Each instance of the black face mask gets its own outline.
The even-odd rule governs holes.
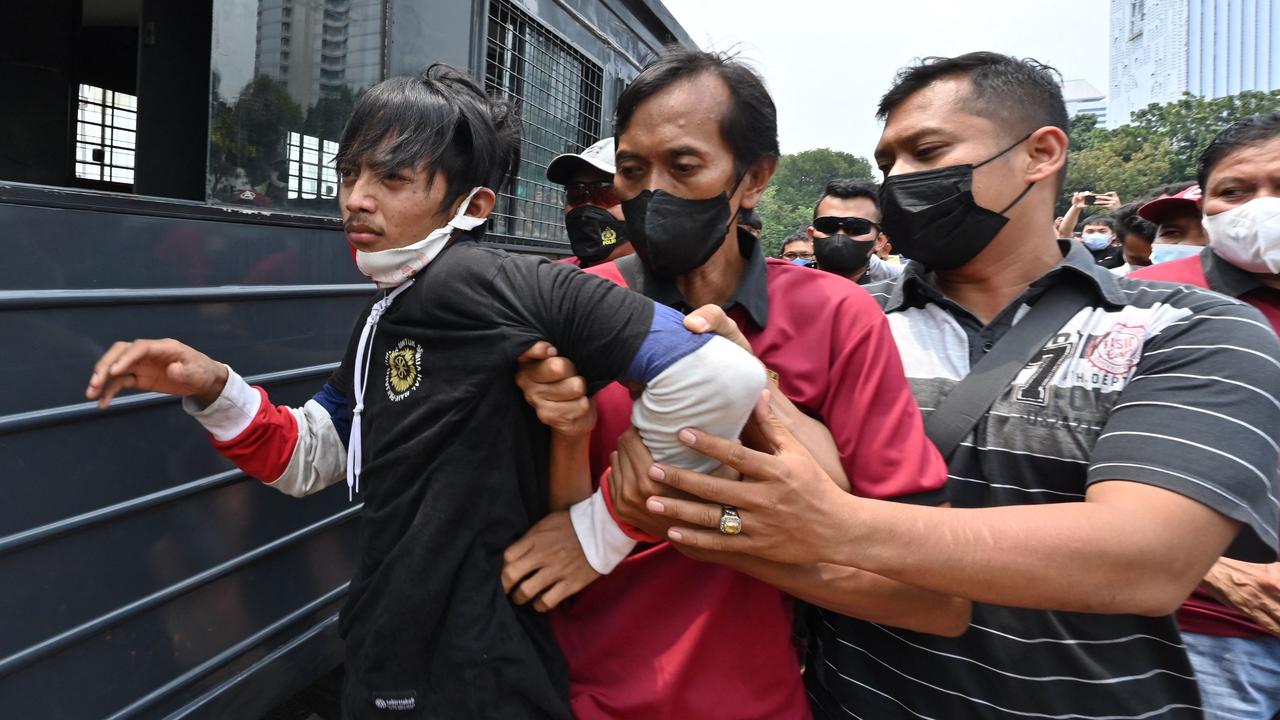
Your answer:
[[[998,213],[977,205],[972,194],[973,171],[999,158],[1029,138],[1030,134],[994,156],[976,165],[964,164],[889,177],[880,188],[880,202],[883,219],[880,225],[902,255],[929,268],[946,270],[959,267],[969,262],[987,247],[1008,222],[1005,213],[1019,202],[1035,185],[1030,183],[1011,203]]]
[[[604,261],[618,247],[626,243],[625,223],[617,219],[606,210],[594,206],[584,205],[574,209],[566,215],[565,220],[572,251],[580,260],[582,267],[589,267]]]
[[[848,275],[861,269],[868,264],[870,255],[876,244],[876,240],[860,240],[842,234],[825,237],[814,237],[814,253],[818,266],[823,270],[843,275]]]
[[[642,264],[658,277],[671,278],[688,272],[704,264],[723,244],[734,218],[730,204],[731,193],[724,193],[708,199],[692,200],[678,197],[661,190],[644,190],[635,197],[622,203],[628,235]]]

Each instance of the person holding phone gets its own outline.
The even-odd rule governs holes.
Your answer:
[[[1116,192],[1096,193],[1092,191],[1082,191],[1073,194],[1071,207],[1056,225],[1059,238],[1070,238],[1074,236],[1077,224],[1086,207],[1104,208],[1109,211],[1121,206],[1122,202]]]

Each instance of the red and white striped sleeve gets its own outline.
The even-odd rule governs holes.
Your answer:
[[[299,409],[272,404],[264,389],[250,385],[229,367],[228,381],[215,402],[200,410],[190,398],[184,399],[183,406],[210,434],[214,447],[247,474],[280,491],[296,497],[308,495],[341,481],[345,476],[347,435],[350,431],[350,412],[343,395],[329,384]]]

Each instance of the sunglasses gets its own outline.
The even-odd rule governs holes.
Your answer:
[[[874,230],[878,232],[880,228],[879,224],[862,217],[847,217],[823,216],[814,219],[812,225],[815,230],[826,235],[835,235],[842,229],[848,236],[855,237],[869,234]]]
[[[620,199],[615,190],[612,181],[597,181],[595,182],[570,182],[565,185],[566,204],[570,206],[593,205],[608,208],[620,203]]]

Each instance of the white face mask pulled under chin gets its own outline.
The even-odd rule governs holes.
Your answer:
[[[1227,211],[1203,218],[1203,224],[1209,236],[1209,246],[1214,253],[1227,262],[1248,272],[1262,274],[1280,274],[1280,197],[1259,197]]]
[[[398,286],[417,275],[435,258],[448,242],[454,229],[468,231],[484,223],[486,219],[464,214],[471,200],[481,188],[476,186],[461,203],[457,212],[446,225],[433,231],[422,240],[407,246],[374,252],[356,251],[356,261],[358,268],[381,288],[390,288]]]

